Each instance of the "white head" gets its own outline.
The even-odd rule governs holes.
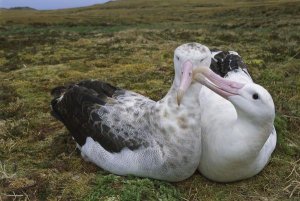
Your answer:
[[[247,83],[247,84],[231,81],[223,78],[216,74],[208,68],[202,68],[196,71],[200,73],[195,76],[195,79],[229,101],[234,105],[236,109],[238,114],[245,117],[250,118],[254,121],[261,123],[268,122],[273,122],[275,117],[275,109],[273,101],[271,96],[268,91],[261,86],[254,83]],[[206,78],[210,80],[211,82],[207,81]]]
[[[175,84],[179,85],[178,88],[178,92],[177,101],[179,105],[181,103],[180,102],[185,92],[188,88],[192,82],[194,78],[194,72],[197,68],[201,67],[205,67],[207,68],[210,66],[211,62],[211,53],[209,49],[205,46],[198,43],[187,43],[177,47],[174,53],[174,57],[175,79]]]
[[[272,119],[272,121],[274,120],[275,116],[275,109],[272,97],[271,96],[268,91],[261,86],[253,83],[248,83],[250,84],[246,84],[243,88],[239,89],[237,94],[235,95],[228,96],[228,100],[234,105],[239,112],[239,115],[242,115],[251,117],[255,117],[255,121],[256,120],[264,122],[264,120],[268,120]]]

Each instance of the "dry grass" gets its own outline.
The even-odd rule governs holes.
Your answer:
[[[289,193],[289,198],[292,198],[294,196],[300,196],[300,172],[299,174],[300,168],[300,159],[291,164],[292,168],[293,167],[291,172],[287,177],[288,181],[286,182],[287,186],[283,189],[288,195]]]

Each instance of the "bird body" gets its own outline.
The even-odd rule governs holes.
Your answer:
[[[193,129],[197,119],[193,118],[189,119],[189,115],[195,115],[189,110],[184,110],[190,105],[185,105],[177,109],[176,96],[175,90],[158,103],[133,92],[126,91],[124,95],[114,98],[118,101],[118,105],[106,105],[105,109],[110,111],[103,116],[102,108],[94,110],[99,116],[102,125],[109,125],[111,130],[110,136],[117,132],[117,129],[123,130],[122,134],[118,134],[109,144],[126,142],[126,146],[121,146],[122,148],[110,150],[110,152],[101,145],[101,140],[97,141],[90,137],[87,138],[85,143],[80,147],[82,155],[84,158],[113,173],[120,175],[134,175],[172,181],[182,180],[190,176],[195,170],[199,162],[199,153],[194,153],[198,150],[201,154],[200,140],[197,131]],[[184,100],[188,102],[195,103],[186,99]],[[199,90],[196,86],[194,90]],[[137,98],[132,98],[133,94]]]
[[[198,169],[204,176],[212,180],[220,182],[228,182],[240,180],[254,176],[262,170],[268,162],[276,144],[276,132],[273,125],[274,117],[274,105],[271,97],[267,91],[254,83],[240,57],[236,52],[226,52],[216,51],[212,52],[213,60],[211,68],[216,73],[233,83],[244,83],[239,90],[238,88],[237,94],[230,94],[225,96],[204,86],[202,88],[199,95],[200,105],[202,136],[202,153],[200,163]],[[256,95],[259,96],[255,101]]]
[[[201,129],[198,125],[199,117],[196,109],[199,107],[198,94],[201,88],[201,84],[192,81],[192,70],[201,64],[209,66],[210,62],[210,52],[208,48],[199,44],[192,43],[183,45],[177,48],[174,56],[175,76],[173,84],[166,96],[161,100],[157,102],[134,92],[115,87],[100,81],[84,81],[68,87],[58,87],[51,92],[54,96],[51,105],[53,115],[65,125],[75,140],[83,158],[110,172],[120,175],[133,175],[171,181],[180,181],[192,175],[199,163],[201,152]],[[177,102],[180,101],[180,107]]]

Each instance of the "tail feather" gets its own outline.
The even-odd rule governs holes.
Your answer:
[[[56,87],[51,90],[51,94],[54,98],[58,98],[62,96],[63,95],[67,88],[66,86],[60,86]]]
[[[50,93],[53,98],[51,101],[50,105],[51,109],[51,115],[58,120],[62,122],[64,122],[63,118],[62,117],[58,111],[56,107],[56,105],[62,97],[65,92],[66,92],[67,88],[66,86],[58,86],[54,88],[53,88]]]
[[[58,111],[56,109],[56,105],[58,101],[57,98],[56,99],[52,99],[51,102],[50,106],[51,108],[51,115],[58,120],[62,122],[64,122],[63,118],[62,117]]]

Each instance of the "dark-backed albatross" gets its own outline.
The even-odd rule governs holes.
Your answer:
[[[175,182],[188,178],[197,169],[201,154],[201,141],[198,110],[199,106],[198,97],[201,86],[199,82],[193,82],[193,71],[199,67],[209,67],[211,62],[211,52],[206,46],[196,43],[189,43],[180,46],[175,50],[174,59],[175,76],[173,84],[165,97],[157,102],[134,92],[118,88],[104,82],[87,80],[65,87],[57,87],[52,90],[53,99],[51,103],[52,114],[65,125],[75,140],[83,158],[112,173],[120,175],[133,175]]]

